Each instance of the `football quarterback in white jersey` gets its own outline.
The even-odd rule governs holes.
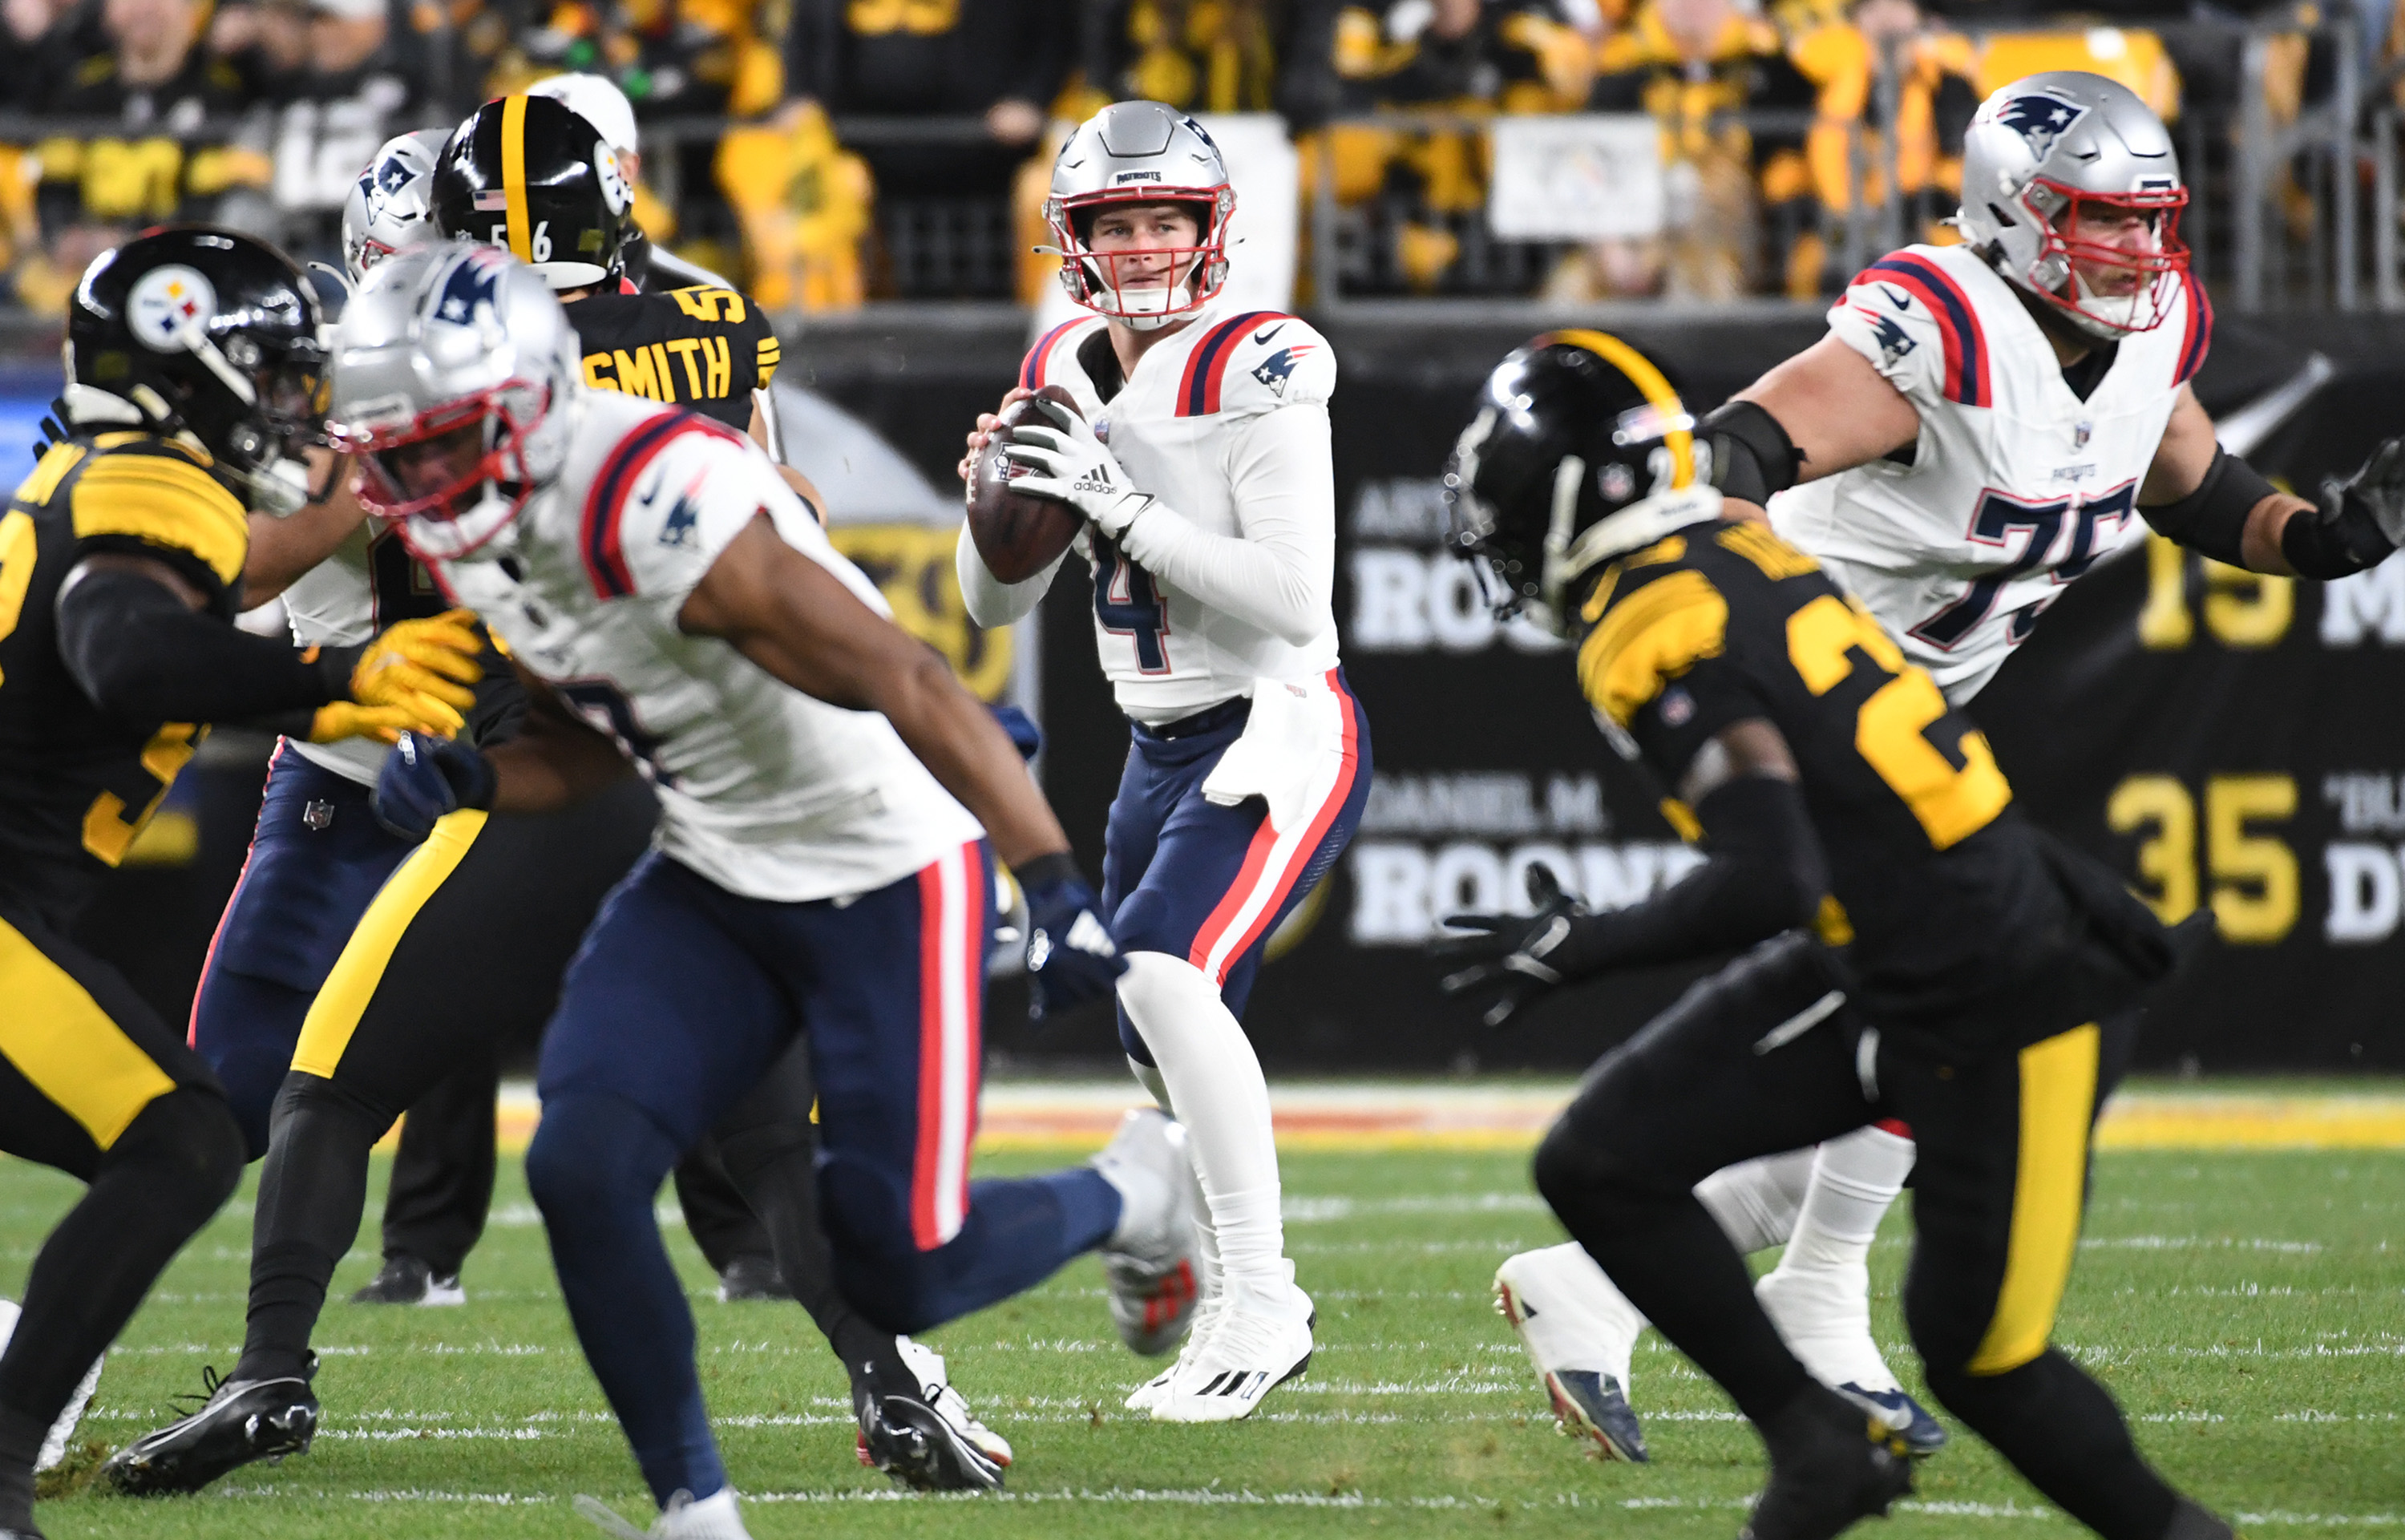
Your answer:
[[[684,1293],[658,1239],[653,1196],[683,1150],[745,1108],[797,1038],[805,1039],[820,1096],[819,1190],[841,1292],[882,1332],[919,1331],[1020,1292],[1082,1250],[1104,1245],[1162,1271],[1191,1264],[1191,1205],[1174,1124],[1146,1109],[1092,1165],[1033,1179],[969,1183],[993,857],[1009,861],[1028,897],[1031,975],[1055,1005],[1106,997],[1122,965],[1053,817],[1006,735],[937,656],[907,634],[757,445],[709,417],[584,384],[577,334],[542,278],[496,247],[446,244],[397,257],[362,287],[337,331],[331,422],[367,471],[362,498],[404,530],[447,595],[474,609],[504,642],[531,699],[525,732],[493,749],[405,735],[383,770],[375,810],[394,831],[425,841],[411,864],[452,861],[490,810],[542,812],[639,769],[662,804],[654,847],[603,906],[564,982],[537,1074],[544,1113],[527,1162],[577,1334],[664,1514],[653,1534],[730,1540],[744,1533],[704,1411]],[[933,1485],[1000,1487],[1003,1474],[902,1376],[854,1389],[861,1435],[873,1461]]]
[[[2285,493],[2221,447],[2190,384],[2209,348],[2213,312],[2177,233],[2187,194],[2168,130],[2131,92],[2094,74],[2052,71],[2005,85],[1983,104],[1965,137],[1959,246],[1909,246],[1869,265],[1830,311],[1830,333],[1702,419],[1715,481],[1735,507],[1766,508],[1767,522],[1860,599],[1956,706],[1972,699],[2069,583],[2145,526],[2212,558],[2259,572],[2334,580],[2384,561],[2405,535],[2405,445],[2391,440],[2350,481],[2325,486],[2317,502]],[[1722,1171],[1696,1191],[1743,1250],[1788,1246],[1757,1293],[1798,1357],[1816,1377],[1905,1421],[1920,1453],[1943,1443],[1944,1430],[1901,1390],[1870,1336],[1865,1258],[1880,1220],[1912,1168],[1913,1144],[1902,1126],[1868,1126],[1835,1142]],[[1611,1452],[1643,1454],[1624,1393],[1630,1349],[1643,1321],[1574,1244],[1512,1257],[1498,1273],[1498,1298],[1561,1406],[1564,1384],[1604,1386],[1563,1411]]]
[[[1077,130],[1058,154],[1048,208],[1067,291],[1094,316],[1057,327],[1035,344],[1006,403],[1050,385],[1067,389],[1077,410],[1040,402],[1007,447],[1017,491],[1062,502],[1084,520],[1073,547],[1091,565],[1098,652],[1132,732],[1125,771],[1108,820],[1103,905],[1131,965],[1118,988],[1120,1039],[1138,1076],[1183,1123],[1210,1219],[1202,1277],[1143,1274],[1133,1260],[1105,1258],[1133,1308],[1118,1317],[1123,1336],[1140,1351],[1161,1352],[1188,1335],[1179,1359],[1128,1400],[1163,1421],[1222,1420],[1247,1416],[1272,1388],[1303,1371],[1312,1351],[1312,1307],[1283,1254],[1280,1187],[1265,1081],[1240,1021],[1271,930],[1316,883],[1352,836],[1371,779],[1368,725],[1343,682],[1331,604],[1335,524],[1328,405],[1337,369],[1329,344],[1302,320],[1278,312],[1236,313],[1218,304],[1236,196],[1217,147],[1195,120],[1155,102],[1110,106]],[[964,530],[957,561],[969,613],[981,626],[1007,625],[1034,608],[1060,566],[1011,586],[997,579]],[[971,436],[965,479],[996,420],[987,417]]]

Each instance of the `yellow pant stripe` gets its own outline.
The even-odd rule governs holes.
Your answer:
[[[485,812],[462,809],[440,819],[427,841],[396,869],[370,905],[312,1004],[290,1067],[323,1078],[331,1078],[401,939],[426,903],[457,868],[486,824]]]
[[[2019,1053],[2020,1095],[2019,1144],[2006,1266],[1993,1318],[1967,1368],[1974,1375],[2001,1375],[2030,1362],[2045,1350],[2069,1278],[2081,1220],[2088,1146],[2096,1086],[2100,1030],[2091,1024],[2033,1044]]]
[[[139,1112],[157,1097],[174,1090],[174,1081],[105,1011],[83,986],[11,925],[0,920],[0,998],[7,1002],[0,1016],[0,1053],[42,1095],[76,1119],[101,1150],[108,1150]]]

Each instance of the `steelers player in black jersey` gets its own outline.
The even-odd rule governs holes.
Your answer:
[[[2100,1021],[2136,1005],[2174,968],[2191,935],[2166,930],[2111,873],[2020,820],[1985,739],[1817,564],[1759,523],[1723,520],[1682,403],[1656,366],[1617,338],[1576,331],[1541,337],[1498,368],[1447,473],[1456,553],[1476,563],[1500,608],[1522,610],[1576,643],[1579,684],[1606,737],[1669,793],[1665,809],[1709,858],[1687,878],[1635,908],[1591,915],[1540,881],[1535,917],[1462,916],[1455,989],[1499,989],[1507,1010],[1543,989],[1617,967],[1751,948],[1599,1061],[1538,1151],[1535,1180],[1555,1213],[1638,1308],[1734,1397],[1768,1446],[1770,1473],[1746,1532],[1754,1540],[1830,1536],[1911,1490],[1911,1462],[1897,1430],[1808,1377],[1757,1304],[1745,1265],[1693,1189],[1720,1167],[1901,1117],[1920,1140],[1915,1250],[1903,1305],[1933,1392],[2067,1512],[2114,1540],[2207,1540],[2231,1532],[2145,1464],[2107,1392],[2048,1341],[2077,1240],[2099,1071]]]
[[[288,260],[250,236],[194,226],[151,233],[97,259],[74,293],[67,326],[67,379],[43,454],[0,518],[0,1148],[85,1179],[89,1191],[53,1232],[32,1265],[20,1323],[0,1358],[0,1536],[33,1536],[34,1462],[52,1421],[178,1248],[213,1215],[240,1178],[244,1141],[215,1077],[116,972],[64,939],[73,919],[134,843],[209,723],[271,720],[315,740],[459,728],[477,643],[456,617],[392,629],[364,647],[301,651],[232,627],[246,544],[246,504],[289,514],[307,495],[296,456],[321,429],[321,368],[315,297]]]

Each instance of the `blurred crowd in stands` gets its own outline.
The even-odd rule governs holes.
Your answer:
[[[266,233],[301,256],[331,259],[341,197],[381,141],[401,130],[452,123],[482,99],[564,71],[601,74],[630,99],[643,136],[641,220],[654,239],[750,285],[770,307],[843,308],[877,297],[1031,298],[1045,281],[1037,204],[1062,127],[1115,97],[1147,96],[1203,113],[1277,113],[1300,149],[1301,200],[1331,194],[1334,219],[1303,219],[1302,304],[1314,273],[1340,272],[1346,295],[1515,292],[1572,300],[1651,294],[1699,299],[1828,293],[1844,279],[1849,217],[1877,205],[1892,239],[1931,238],[1955,202],[1961,129],[1985,92],[2032,68],[2089,67],[2121,78],[2166,114],[2209,112],[2209,163],[2234,132],[2243,23],[2272,33],[2260,87],[2288,120],[2327,83],[2328,19],[2295,0],[2244,14],[2199,0],[2119,0],[2074,19],[2016,9],[2013,0],[6,0],[0,74],[0,299],[54,314],[90,257],[144,224],[208,218]],[[1524,113],[1644,113],[1659,125],[1670,215],[1659,235],[1512,247],[1486,233],[1490,119]],[[2347,14],[2373,64],[2393,54],[2385,11]],[[1314,236],[1343,247],[1340,265],[1310,261]]]

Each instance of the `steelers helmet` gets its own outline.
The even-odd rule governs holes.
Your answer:
[[[436,163],[430,204],[432,220],[443,235],[502,247],[534,269],[556,292],[614,283],[622,270],[622,250],[628,237],[633,192],[613,150],[592,123],[552,97],[513,94],[487,102],[453,132]]]
[[[1694,433],[1695,420],[1660,368],[1621,339],[1593,331],[1572,330],[1544,333],[1508,356],[1488,378],[1474,419],[1460,436],[1443,476],[1454,554],[1474,563],[1498,616],[1523,613],[1555,635],[1569,635],[1578,580],[1598,565],[1690,524],[1719,516],[1721,495],[1709,483],[1708,447]]]
[[[203,225],[155,230],[97,257],[84,274],[70,303],[65,343],[65,409],[70,421],[137,421],[165,436],[190,435],[216,460],[216,471],[253,507],[280,516],[297,512],[308,500],[309,481],[301,448],[323,441],[324,364],[318,301],[304,276],[281,252],[250,235]]]

